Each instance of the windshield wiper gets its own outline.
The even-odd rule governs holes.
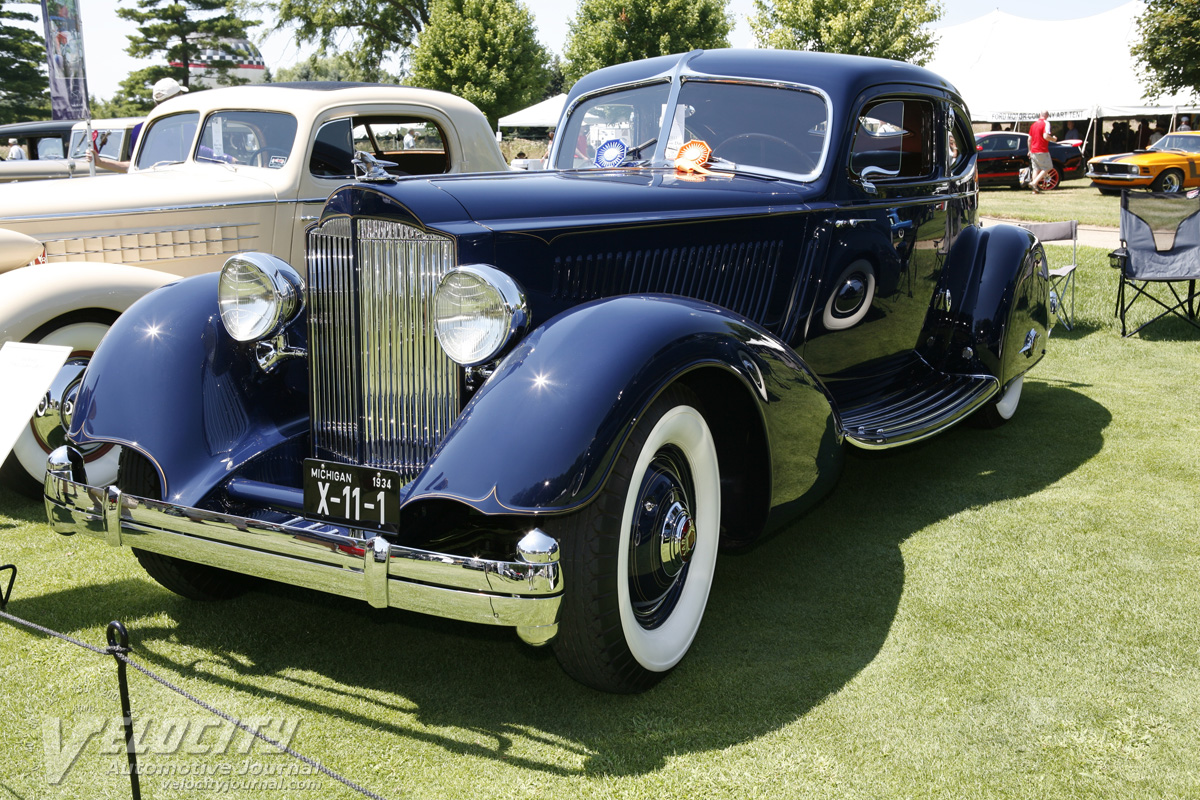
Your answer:
[[[642,155],[642,152],[645,148],[653,146],[657,141],[657,137],[654,137],[626,151],[625,155],[620,166],[625,166],[640,163],[638,157]]]

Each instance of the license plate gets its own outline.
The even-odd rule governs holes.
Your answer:
[[[304,462],[304,502],[306,515],[314,516],[366,526],[395,528],[399,515],[399,490],[402,484],[397,471],[306,458]]]

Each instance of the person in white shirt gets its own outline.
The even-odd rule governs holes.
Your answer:
[[[9,151],[7,155],[7,160],[14,161],[27,159],[25,151],[16,138],[8,138]]]

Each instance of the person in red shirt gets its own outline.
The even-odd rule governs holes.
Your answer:
[[[1034,122],[1029,131],[1029,147],[1032,169],[1032,175],[1030,185],[1034,194],[1041,194],[1040,184],[1053,167],[1052,161],[1049,153],[1049,142],[1056,142],[1058,138],[1051,133],[1048,121],[1049,111],[1041,111],[1038,120]]]

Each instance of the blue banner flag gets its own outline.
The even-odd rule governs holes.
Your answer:
[[[90,119],[81,20],[79,10],[79,0],[41,0],[45,33],[53,119]]]

